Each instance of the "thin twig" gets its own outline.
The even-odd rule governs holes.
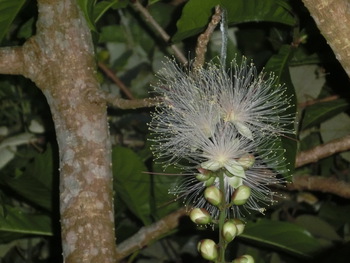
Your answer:
[[[332,95],[334,96],[324,97],[326,98],[312,100],[306,101],[302,103],[298,104],[299,109],[300,108],[303,108],[316,104],[324,102],[332,101],[336,100],[340,98],[338,95]]]
[[[159,24],[153,17],[145,7],[137,0],[136,0],[132,6],[134,7],[136,11],[140,12],[146,22],[150,24],[166,43],[169,43],[170,37],[167,33]],[[181,51],[175,44],[171,44],[170,46],[174,52],[174,54],[177,58],[182,64],[187,65],[188,63],[187,59]]]
[[[193,66],[196,70],[196,68],[200,68],[204,65],[206,50],[207,52],[207,46],[211,36],[221,19],[222,11],[219,5],[215,7],[215,12],[213,16],[204,33],[203,33],[198,37],[196,49],[195,51],[196,57],[194,61]]]
[[[132,94],[122,81],[116,76],[114,72],[103,63],[102,62],[98,62],[98,67],[114,82],[122,91],[129,99],[133,100],[134,98],[134,96]]]
[[[153,98],[135,99],[131,100],[118,97],[107,92],[103,92],[101,97],[111,106],[121,109],[135,109],[142,108],[153,107],[160,103],[161,99],[158,97]]]
[[[132,253],[143,248],[152,242],[157,240],[168,233],[179,225],[179,219],[187,214],[187,208],[182,208],[166,216],[153,224],[144,227],[139,230],[136,234],[124,241],[120,244],[118,244],[117,251],[117,260],[121,260]]]

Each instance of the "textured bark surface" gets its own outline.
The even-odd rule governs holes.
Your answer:
[[[99,86],[96,77],[94,54],[90,32],[83,15],[79,9],[76,0],[38,0],[38,7],[39,13],[37,25],[37,34],[31,38],[21,47],[1,49],[0,57],[14,63],[9,67],[0,67],[0,72],[10,74],[21,74],[35,82],[45,95],[51,110],[55,126],[60,155],[60,204],[62,239],[64,261],[68,263],[88,262],[101,263],[115,262],[115,245],[111,157],[110,143],[108,133],[107,114],[105,102],[99,99]]]
[[[349,25],[350,21],[350,2],[347,0],[303,0],[304,4],[308,9],[311,15],[315,21],[322,34],[325,38],[335,54],[336,57],[342,65],[348,76],[350,77],[350,29]]]

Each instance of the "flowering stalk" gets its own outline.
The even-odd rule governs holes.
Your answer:
[[[279,183],[280,179],[275,178],[277,171],[281,172],[282,165],[280,156],[284,152],[273,152],[271,147],[280,135],[294,132],[287,129],[288,125],[294,122],[294,116],[286,112],[291,105],[284,86],[274,85],[276,78],[271,73],[268,77],[263,73],[258,74],[254,65],[248,64],[244,58],[242,64],[238,65],[236,61],[232,61],[232,70],[226,71],[220,63],[210,62],[204,67],[197,68],[194,72],[184,72],[174,61],[168,60],[159,74],[160,82],[154,86],[156,92],[160,94],[163,100],[156,108],[149,126],[154,136],[152,150],[157,158],[163,161],[165,166],[176,165],[194,174],[189,179],[171,191],[177,195],[184,198],[190,203],[207,211],[213,219],[208,220],[199,215],[195,221],[204,221],[217,222],[220,230],[219,251],[219,262],[224,262],[224,254],[227,242],[225,238],[230,239],[230,233],[224,236],[223,230],[226,220],[232,217],[240,217],[243,208],[264,212],[262,204],[267,205],[273,202],[275,193],[271,192],[267,185]]]
[[[226,207],[220,207],[220,212],[218,226],[219,224],[219,262],[225,262],[225,253],[227,245],[227,243],[225,239],[224,238],[223,232],[223,228],[226,217]],[[220,174],[219,177],[219,181],[220,189],[225,195],[225,187],[224,178],[224,174]]]

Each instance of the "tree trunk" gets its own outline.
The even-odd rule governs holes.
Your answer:
[[[10,74],[21,74],[35,82],[46,96],[53,117],[59,149],[60,163],[60,208],[63,252],[64,262],[69,263],[87,262],[102,263],[115,262],[115,246],[111,154],[108,130],[106,104],[101,98],[99,85],[96,75],[93,44],[90,32],[84,17],[77,4],[77,0],[38,0],[38,7],[39,13],[37,25],[37,34],[31,38],[21,47],[3,49],[0,58],[15,62],[6,69],[0,67],[0,72]]]
[[[348,0],[321,0],[303,0],[304,4],[305,4],[318,27],[330,46],[349,77],[350,77],[350,29],[349,25],[350,19],[350,4]]]

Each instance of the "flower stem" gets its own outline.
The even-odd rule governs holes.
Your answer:
[[[220,207],[219,222],[218,221],[219,227],[219,254],[218,263],[225,263],[225,252],[227,244],[227,243],[225,240],[222,232],[226,217],[226,202],[225,198],[223,203]],[[224,174],[221,172],[219,175],[219,187],[223,194],[223,196],[225,197],[225,191]]]

